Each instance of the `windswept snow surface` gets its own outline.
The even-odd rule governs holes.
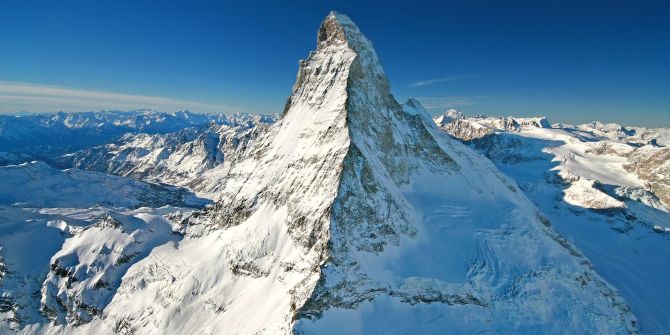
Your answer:
[[[667,200],[668,180],[665,175],[670,172],[666,157],[670,157],[670,149],[649,143],[658,143],[650,134],[664,131],[622,127],[614,124],[606,125],[596,122],[576,127],[555,124],[553,128],[533,127],[512,131],[497,129],[483,136],[460,138],[467,144],[489,157],[506,175],[511,177],[551,222],[556,230],[581,249],[592,262],[596,271],[621,292],[637,317],[639,329],[642,333],[654,334],[667,332],[670,326],[670,291],[666,280],[670,275],[670,260],[667,256],[670,249],[670,217]],[[443,125],[436,119],[441,128],[458,138],[463,134],[473,134],[472,130],[458,128],[468,126],[463,122]],[[478,123],[483,118],[462,118],[471,123]]]
[[[561,163],[555,168],[565,180],[577,177],[592,180],[596,180],[606,184],[641,187],[645,184],[636,175],[625,170],[624,166],[627,161],[624,157],[620,157],[615,155],[600,155],[589,151],[593,148],[593,142],[583,142],[569,132],[562,129],[530,128],[520,133],[519,135],[530,139],[534,139],[542,141],[551,141],[564,144],[557,146],[548,146],[544,148],[544,152],[554,156],[553,160]]]

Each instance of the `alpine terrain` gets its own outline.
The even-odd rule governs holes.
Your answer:
[[[667,284],[670,176],[663,131],[616,129],[600,124],[578,126],[552,125],[544,118],[468,118],[453,109],[434,120],[415,98],[401,105],[390,93],[389,83],[371,43],[347,16],[331,11],[318,29],[316,50],[300,62],[296,80],[281,116],[170,114],[152,112],[65,114],[6,118],[0,129],[0,333],[39,334],[390,334],[615,334],[660,333],[670,328]],[[34,127],[59,128],[43,132],[44,141],[28,132]],[[68,139],[44,145],[59,132]]]
[[[639,330],[644,333],[666,333],[670,326],[670,290],[666,283],[670,261],[667,256],[670,230],[670,199],[667,194],[670,187],[670,152],[667,129],[649,129],[596,122],[576,126],[563,124],[550,124],[546,118],[468,117],[453,110],[435,118],[435,122],[445,131],[491,159],[502,172],[514,178],[520,188],[552,222],[556,230],[579,247],[593,263],[597,271],[610,283],[616,286],[637,315]]]

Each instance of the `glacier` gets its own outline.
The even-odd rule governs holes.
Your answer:
[[[669,299],[670,291],[665,283],[670,265],[667,255],[668,232],[670,227],[669,199],[666,195],[670,170],[667,159],[670,148],[662,146],[665,129],[649,129],[596,122],[576,126],[564,124],[529,125],[524,127],[504,128],[511,118],[483,117],[466,117],[462,115],[448,120],[441,116],[434,120],[444,131],[492,160],[501,171],[515,180],[520,188],[551,221],[556,231],[580,248],[593,264],[596,271],[618,289],[638,318],[638,327],[641,333],[664,333],[670,328]]]

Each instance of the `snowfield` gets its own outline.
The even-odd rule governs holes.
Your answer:
[[[663,333],[670,329],[670,290],[664,281],[670,274],[670,262],[667,256],[670,240],[670,229],[669,199],[665,191],[670,184],[665,176],[670,170],[667,159],[670,148],[661,146],[650,134],[662,134],[667,132],[658,129],[628,128],[613,124],[605,125],[598,122],[577,126],[563,125],[523,127],[507,130],[491,124],[500,124],[499,118],[467,118],[461,114],[459,119],[445,123],[438,117],[434,121],[444,130],[491,159],[502,172],[514,179],[522,190],[552,223],[556,231],[580,248],[593,264],[596,271],[620,291],[637,317],[639,329],[642,333]],[[477,124],[473,128],[481,134],[480,128],[487,128],[486,135],[471,136],[475,131],[467,129],[470,124]]]

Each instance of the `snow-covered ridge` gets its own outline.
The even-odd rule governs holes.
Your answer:
[[[666,156],[670,155],[670,148],[659,145],[664,142],[665,129],[651,129],[627,127],[612,123],[608,124],[597,122],[576,126],[557,124],[550,126],[546,118],[519,118],[467,117],[449,110],[445,115],[433,118],[440,128],[460,140],[467,141],[496,161],[508,163],[528,158],[535,153],[535,160],[545,153],[553,154],[563,162],[557,169],[563,179],[570,181],[582,178],[609,183],[614,185],[644,187],[655,194],[665,203],[664,210],[670,207],[670,166],[667,162]],[[527,150],[525,138],[556,142],[556,146],[546,143],[547,148],[537,155],[537,151]],[[496,134],[502,135],[497,138],[489,136]],[[448,118],[447,114],[458,115]]]
[[[578,126],[555,124],[550,128],[540,127],[506,130],[499,128],[489,133],[487,123],[480,124],[482,117],[470,118],[463,116],[444,122],[442,116],[435,119],[442,129],[488,157],[506,174],[516,180],[520,187],[551,220],[558,231],[577,244],[594,263],[600,274],[621,290],[624,297],[629,300],[639,319],[640,330],[644,333],[661,333],[670,326],[670,306],[664,280],[668,275],[664,269],[670,266],[662,251],[667,247],[667,233],[670,229],[670,180],[670,148],[661,146],[666,129],[647,129],[595,122]]]
[[[601,140],[605,139],[638,145],[670,146],[670,129],[662,128],[629,127],[614,123],[603,123],[596,121],[575,126],[574,125],[558,123],[551,125],[546,117],[527,117],[523,118],[510,116],[505,117],[477,116],[466,117],[463,113],[454,109],[449,109],[445,113],[434,117],[436,124],[451,134],[455,134],[457,138],[469,140],[497,132],[521,131],[526,129],[539,128],[555,128],[569,131],[577,136],[582,136],[586,139]]]
[[[67,153],[94,146],[115,142],[127,133],[164,134],[178,131],[187,127],[206,128],[212,123],[231,126],[251,122],[271,122],[273,116],[264,116],[241,113],[233,114],[199,114],[186,111],[170,113],[157,112],[152,110],[141,110],[128,112],[110,111],[75,113],[60,113],[13,116],[14,115],[0,115],[0,152],[7,152],[17,154],[29,154],[38,158],[51,158]]]
[[[532,118],[500,117],[489,117],[479,116],[466,118],[464,114],[454,109],[450,109],[443,114],[434,118],[435,123],[444,130],[458,138],[468,140],[482,137],[502,131],[520,131],[530,128],[549,128],[552,127],[545,117]]]
[[[126,269],[150,251],[153,242],[179,239],[172,231],[181,229],[162,216],[180,210],[188,211],[193,209],[173,207],[178,206],[202,206],[205,202],[183,189],[152,184],[104,174],[76,169],[58,170],[42,162],[36,162],[0,167],[0,259],[4,265],[0,269],[0,288],[2,295],[0,313],[0,333],[11,333],[33,323],[47,323],[58,315],[64,321],[64,313],[53,306],[65,306],[74,311],[70,320],[89,320],[99,306],[106,304],[106,298],[112,295]],[[125,226],[96,234],[112,216],[122,221]],[[66,292],[84,292],[84,295],[77,295],[75,300],[68,299]],[[101,286],[84,278],[102,280],[110,284]],[[107,245],[107,249],[87,248],[101,244]],[[76,257],[72,255],[74,249],[82,252]],[[79,260],[93,262],[78,265]]]
[[[73,167],[124,176],[146,181],[198,188],[197,185],[191,185],[194,180],[200,177],[207,171],[223,163],[227,160],[232,160],[247,148],[250,142],[270,124],[276,120],[272,117],[256,117],[229,122],[225,124],[213,124],[206,128],[186,128],[176,132],[164,134],[127,133],[116,143],[86,149],[54,159],[60,167]]]

